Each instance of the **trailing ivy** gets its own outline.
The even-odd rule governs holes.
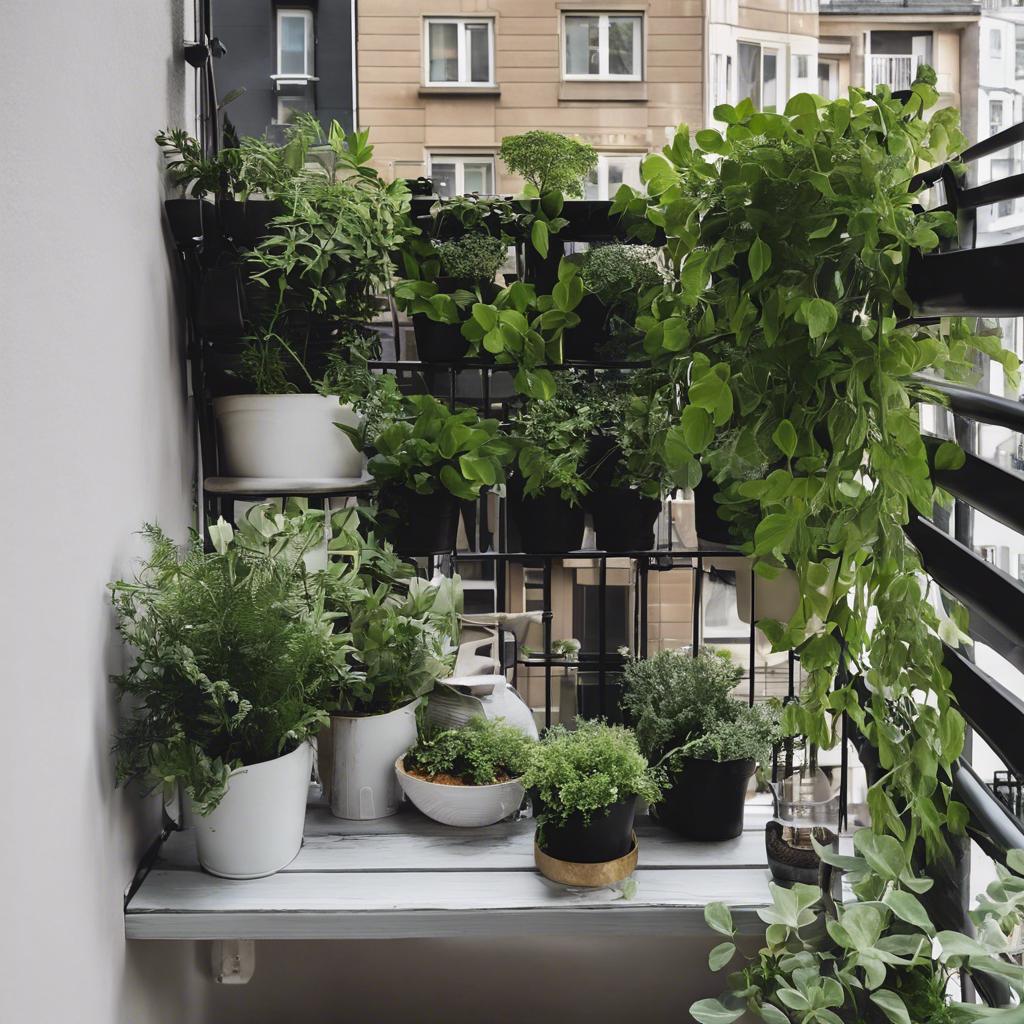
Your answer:
[[[969,372],[973,348],[983,350],[1015,375],[1016,359],[958,321],[935,328],[905,323],[912,304],[904,285],[910,252],[934,250],[956,227],[949,212],[921,212],[909,184],[918,167],[945,159],[964,144],[955,110],[944,109],[922,119],[937,93],[922,77],[903,103],[883,88],[874,96],[857,89],[831,104],[807,93],[793,97],[782,114],[755,112],[749,101],[715,110],[726,131],[681,129],[670,146],[644,160],[648,226],[635,225],[639,196],[621,189],[612,210],[634,217],[633,234],[643,237],[661,227],[674,283],[656,296],[637,324],[645,331],[645,348],[685,397],[682,414],[665,438],[665,459],[676,483],[695,487],[706,474],[719,486],[720,514],[764,577],[787,565],[800,577],[801,605],[789,623],[761,622],[775,648],[797,647],[807,678],[801,701],[786,708],[785,726],[824,747],[835,746],[844,710],[879,753],[882,775],[868,793],[874,830],[892,834],[909,848],[921,837],[931,858],[945,850],[943,828],[962,833],[967,813],[943,783],[963,746],[964,722],[955,708],[939,636],[957,644],[965,624],[943,618],[923,581],[921,561],[902,530],[912,514],[930,515],[936,498],[919,424],[919,406],[938,397],[913,377],[922,370],[961,380]],[[947,444],[940,457],[955,466],[963,453]]]

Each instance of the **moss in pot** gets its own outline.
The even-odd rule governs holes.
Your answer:
[[[662,651],[649,658],[629,660],[624,669],[625,692],[622,703],[634,723],[640,748],[649,759],[667,767],[671,786],[654,810],[658,820],[685,838],[704,841],[723,841],[741,833],[747,786],[758,765],[769,765],[772,747],[780,739],[779,714],[774,704],[749,704],[732,696],[742,672],[726,653],[704,648],[694,656],[689,650]]]
[[[525,793],[521,779],[530,762],[536,740],[502,721],[479,717],[471,719],[464,728],[429,732],[420,736],[418,743],[395,763],[398,780],[407,798],[421,811],[434,820],[457,827],[479,827],[493,824],[507,817],[520,807]]]
[[[613,861],[628,855],[633,845],[632,831],[637,799],[651,803],[660,799],[660,770],[651,768],[639,749],[635,735],[623,726],[611,726],[601,722],[578,720],[575,731],[557,725],[550,729],[537,747],[523,781],[532,798],[538,823],[536,847],[550,858],[577,864],[592,864]]]

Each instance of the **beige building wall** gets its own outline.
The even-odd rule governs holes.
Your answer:
[[[662,147],[669,131],[682,122],[701,124],[704,35],[703,0],[603,0],[598,4],[581,0],[360,0],[358,24],[358,120],[361,128],[369,128],[379,166],[399,177],[415,176],[428,171],[428,153],[494,154],[503,137],[540,127],[579,136],[604,153],[640,154]],[[642,82],[565,81],[562,73],[563,15],[598,11],[644,14]],[[424,77],[425,16],[463,15],[494,18],[494,88],[428,87]],[[497,162],[497,191],[513,192],[521,185]]]

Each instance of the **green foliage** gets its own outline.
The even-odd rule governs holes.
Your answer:
[[[493,282],[498,271],[507,258],[508,246],[502,238],[480,233],[471,233],[448,241],[434,242],[443,274],[448,277],[479,282]]]
[[[561,260],[558,278],[551,295],[537,296],[535,287],[518,281],[502,289],[492,303],[477,302],[472,305],[472,317],[463,325],[462,334],[470,343],[470,354],[479,354],[481,349],[493,355],[497,363],[517,366],[514,383],[517,390],[528,397],[545,399],[553,396],[556,389],[554,377],[544,364],[560,364],[562,360],[562,334],[565,328],[579,324],[579,316],[574,312],[584,294],[576,266],[566,260]]]
[[[690,135],[682,129],[669,147],[643,161],[650,227],[662,227],[675,284],[659,293],[639,320],[647,351],[684,395],[683,414],[668,434],[665,451],[674,480],[694,485],[705,471],[720,485],[720,513],[765,576],[783,564],[795,570],[801,588],[801,604],[790,623],[760,623],[777,650],[797,646],[807,678],[801,701],[786,708],[785,727],[824,747],[834,746],[840,714],[845,710],[880,755],[884,775],[869,794],[874,827],[909,841],[922,836],[932,857],[943,849],[947,804],[940,781],[960,752],[964,726],[952,700],[937,631],[941,623],[919,580],[920,560],[902,532],[912,510],[930,515],[934,493],[918,420],[919,405],[934,398],[913,376],[924,369],[960,379],[970,370],[973,348],[983,348],[1015,372],[1016,359],[973,335],[961,320],[937,326],[898,326],[910,306],[904,279],[912,250],[929,251],[956,228],[949,212],[916,212],[909,182],[921,164],[939,161],[963,144],[955,112],[941,109],[925,122],[920,113],[935,100],[935,90],[921,80],[903,104],[882,88],[872,97],[858,89],[830,104],[808,94],[791,98],[784,114],[755,112],[749,102],[715,112],[728,128]],[[615,207],[634,216],[638,197],[622,194]],[[867,692],[866,707],[856,697],[857,684]],[[835,685],[841,662],[849,673]]]
[[[588,291],[598,296],[605,305],[614,308],[635,309],[638,297],[653,289],[659,289],[664,283],[664,278],[658,262],[658,250],[649,245],[610,244],[594,246],[585,253],[581,263],[581,277],[584,285]]]
[[[464,728],[424,734],[415,747],[405,756],[405,768],[428,776],[447,775],[459,778],[467,785],[490,785],[522,776],[530,761],[536,742],[501,720],[494,721],[481,716],[473,718]]]
[[[562,826],[569,816],[578,812],[588,824],[593,815],[633,795],[649,803],[660,799],[662,772],[651,768],[640,751],[633,733],[623,727],[579,719],[575,731],[570,731],[559,725],[551,728],[538,745],[523,778],[523,785],[529,790],[536,790],[544,806],[544,813],[538,818],[540,829],[549,824]]]
[[[558,192],[565,196],[582,196],[584,184],[588,175],[597,165],[597,153],[594,147],[577,139],[553,132],[534,130],[522,134],[503,138],[499,150],[499,156],[511,173],[521,176],[540,195],[550,192]]]
[[[157,133],[154,140],[164,153],[168,172],[172,182],[180,188],[183,196],[200,199],[218,191],[221,179],[221,168],[215,160],[209,160],[204,157],[200,142],[183,129],[166,129]]]
[[[134,778],[153,786],[181,783],[203,813],[209,813],[223,797],[231,770],[275,758],[293,748],[328,722],[327,712],[349,684],[350,636],[335,628],[325,606],[324,576],[307,573],[302,556],[323,540],[323,513],[309,512],[294,519],[271,514],[268,506],[256,506],[247,513],[236,532],[222,520],[209,529],[216,550],[205,554],[196,535],[184,554],[157,526],[144,527],[152,551],[133,581],[119,581],[111,585],[121,638],[134,652],[133,664],[115,680],[119,692],[138,705],[116,740],[118,782]]]
[[[545,491],[557,491],[563,500],[575,506],[589,490],[583,471],[591,436],[596,427],[592,408],[578,401],[578,392],[568,383],[574,378],[568,378],[551,399],[534,399],[526,402],[510,422],[508,431],[527,496],[535,496]]]
[[[430,208],[432,233],[436,236],[456,225],[464,232],[486,232],[499,236],[505,234],[505,228],[511,229],[517,220],[517,214],[511,202],[506,199],[473,195],[462,195],[437,200]]]
[[[899,1024],[953,1024],[981,1019],[1012,1023],[1020,1019],[1020,1008],[991,1009],[947,1000],[948,982],[962,969],[990,974],[1006,982],[1018,996],[1024,994],[1024,968],[1004,958],[1017,949],[1010,937],[1024,920],[1024,856],[1011,850],[1011,870],[1002,869],[972,915],[977,935],[935,930],[919,897],[932,883],[915,877],[906,848],[893,838],[862,830],[854,834],[855,856],[842,856],[816,845],[821,859],[846,871],[857,901],[838,907],[822,898],[817,886],[796,884],[789,890],[770,884],[772,903],[757,914],[767,926],[764,946],[728,978],[728,992],[720,998],[700,1000],[689,1008],[692,1018],[702,1024],[736,1021],[745,1014],[769,1024],[857,1024],[884,1020]],[[705,909],[706,924],[728,940],[714,948],[708,961],[713,971],[720,971],[737,956],[736,933],[729,908],[713,902]]]
[[[481,419],[474,410],[465,408],[454,412],[431,395],[413,395],[404,398],[393,412],[389,410],[368,417],[359,429],[338,424],[360,450],[372,453],[368,463],[369,472],[384,486],[402,487],[419,494],[433,494],[444,488],[462,500],[474,500],[483,488],[504,483],[504,468],[512,458],[511,448],[499,432],[498,420]]]
[[[770,765],[773,745],[780,740],[778,714],[774,707],[764,704],[749,705],[733,695],[743,671],[733,663],[727,652],[703,648],[694,656],[687,652],[663,650],[646,659],[631,658],[625,665],[623,707],[631,715],[641,751],[652,762],[666,762],[676,768],[684,756],[719,761],[754,759],[761,767]]]

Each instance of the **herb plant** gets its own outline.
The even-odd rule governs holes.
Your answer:
[[[444,776],[461,781],[465,785],[486,786],[521,777],[529,764],[536,742],[501,720],[492,720],[482,717],[472,718],[464,728],[436,732],[422,736],[416,746],[406,755],[404,764],[406,771],[426,776],[431,782],[435,776]]]
[[[556,491],[562,499],[575,506],[590,489],[585,476],[587,452],[594,424],[590,408],[577,402],[573,389],[564,383],[551,399],[530,399],[511,420],[508,429],[511,442],[516,452],[516,464],[523,481],[524,495],[532,497],[547,491]]]
[[[671,385],[685,393],[681,416],[666,435],[665,454],[676,482],[694,486],[705,470],[720,487],[721,513],[763,576],[788,565],[799,578],[802,602],[790,624],[761,623],[777,650],[797,646],[807,677],[801,701],[786,706],[785,727],[826,749],[836,744],[842,711],[879,752],[883,772],[868,794],[874,828],[912,844],[921,836],[931,857],[945,849],[943,826],[962,833],[967,812],[939,784],[963,749],[963,721],[953,704],[940,638],[958,644],[964,624],[939,615],[920,582],[921,562],[902,531],[912,511],[930,515],[935,494],[918,420],[919,406],[935,396],[913,376],[924,369],[958,378],[969,370],[971,349],[985,350],[1014,373],[1016,359],[955,321],[949,326],[904,325],[911,303],[904,287],[911,250],[931,250],[956,228],[948,211],[918,212],[910,184],[915,171],[963,145],[955,112],[941,109],[925,121],[920,114],[937,99],[934,88],[921,78],[903,103],[883,88],[829,103],[806,93],[790,99],[783,114],[755,112],[750,102],[716,108],[726,132],[681,130],[663,153],[644,160],[651,226],[665,230],[665,257],[675,280],[639,319],[648,353],[667,368]],[[955,444],[940,448],[937,464],[954,467],[963,458]],[[624,193],[613,206],[632,213],[635,201]]]
[[[434,243],[443,275],[451,278],[476,282],[493,282],[498,271],[507,258],[508,246],[502,238],[480,233],[470,233],[455,239]]]
[[[778,714],[772,706],[761,704],[750,706],[733,695],[742,673],[726,652],[703,648],[694,656],[687,652],[662,650],[646,659],[631,658],[624,667],[623,707],[631,716],[641,751],[652,762],[666,761],[671,767],[679,767],[681,758],[688,757],[719,762],[752,759],[762,766],[770,764],[773,745],[780,740]]]
[[[369,418],[358,428],[337,424],[361,451],[373,451],[368,461],[368,471],[384,486],[400,487],[419,494],[435,494],[443,488],[462,500],[474,500],[483,488],[504,483],[504,468],[513,456],[508,443],[499,433],[500,425],[497,420],[481,419],[473,409],[463,409],[453,412],[431,395],[413,395],[404,398],[397,411]]]
[[[585,253],[581,262],[581,278],[586,289],[597,296],[607,307],[635,307],[638,297],[651,290],[663,286],[664,276],[658,262],[659,254],[657,249],[648,244],[617,244],[596,245]]]
[[[612,805],[633,796],[652,803],[660,799],[662,774],[658,769],[652,769],[640,751],[635,735],[624,727],[580,719],[574,732],[559,725],[553,726],[537,746],[532,760],[523,777],[524,788],[537,792],[544,809],[538,820],[542,829],[548,825],[563,826],[571,815],[579,813],[585,824]]]
[[[196,535],[184,553],[155,525],[143,529],[152,551],[134,580],[111,584],[122,639],[135,653],[131,666],[115,680],[119,692],[139,706],[126,721],[115,744],[118,782],[136,778],[151,786],[180,782],[203,815],[213,810],[226,792],[229,774],[239,767],[267,761],[289,751],[328,722],[328,710],[348,685],[350,638],[344,630],[336,630],[326,609],[324,576],[307,573],[302,556],[323,539],[323,513],[309,512],[295,519],[271,514],[266,506],[256,506],[248,512],[236,531],[221,519],[209,531],[215,550],[205,554]]]

